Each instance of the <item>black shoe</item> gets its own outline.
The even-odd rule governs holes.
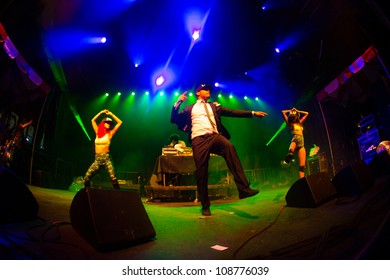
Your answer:
[[[294,154],[292,153],[288,153],[285,158],[285,161],[287,164],[291,162],[290,161],[294,158]]]
[[[239,190],[239,198],[242,199],[253,196],[259,193],[259,190],[249,189],[251,188],[246,188],[242,190]]]
[[[202,215],[205,216],[211,216],[211,213],[209,208],[205,208],[203,209],[202,210]]]

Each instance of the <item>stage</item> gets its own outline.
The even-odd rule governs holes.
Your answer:
[[[343,199],[336,197],[314,208],[291,207],[286,205],[285,197],[291,185],[252,186],[261,190],[260,194],[240,201],[236,195],[211,201],[211,217],[201,216],[199,202],[147,202],[147,197],[140,197],[141,202],[157,235],[143,243],[103,252],[92,246],[73,229],[69,212],[76,193],[68,190],[50,189],[27,185],[39,205],[38,218],[21,223],[0,224],[1,258],[11,260],[29,259],[42,260],[173,260],[231,260],[236,259],[247,260],[278,259],[291,260],[390,259],[389,226],[390,202],[390,181],[387,175],[375,179],[375,184],[358,197]],[[123,189],[118,192],[123,194],[132,190]]]

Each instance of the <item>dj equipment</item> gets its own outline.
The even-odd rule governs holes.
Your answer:
[[[178,155],[183,156],[191,156],[193,155],[192,148],[188,147],[186,147],[178,149],[171,147],[163,147],[162,150],[162,155],[165,156],[174,156]]]
[[[178,150],[172,147],[163,147],[162,150],[162,154],[163,156],[170,155],[178,155]]]

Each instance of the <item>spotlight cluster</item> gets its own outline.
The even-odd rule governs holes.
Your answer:
[[[158,97],[171,96],[176,98],[182,93],[179,91],[175,91],[168,93],[165,91],[159,91],[153,94],[152,95],[150,91],[143,91],[135,92],[137,91],[132,91],[127,94],[124,94],[120,92],[112,92],[114,93],[106,92],[105,91],[104,96],[108,97],[117,96],[122,96],[126,97],[131,96],[145,96]],[[252,97],[245,95],[242,96],[231,93],[228,93],[221,92],[212,95],[219,97],[218,98],[224,99],[222,98],[229,99],[233,99],[254,100],[258,101],[260,100],[258,96]],[[192,91],[191,91],[187,93],[187,96],[191,98],[196,96],[196,94]]]

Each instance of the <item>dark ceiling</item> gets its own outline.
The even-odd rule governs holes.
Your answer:
[[[143,0],[85,0],[81,1],[73,0],[10,0],[1,5],[1,21],[12,41],[29,64],[54,88],[56,84],[49,61],[54,58],[63,69],[69,93],[89,98],[106,91],[153,90],[151,79],[157,70],[165,67],[174,73],[174,78],[165,90],[191,88],[201,82],[239,83],[250,79],[244,73],[257,69],[270,80],[275,72],[266,67],[272,61],[276,62],[280,76],[298,97],[304,90],[317,89],[332,79],[374,43],[387,59],[389,31],[389,20],[383,9],[384,4],[379,1],[369,0],[286,0],[263,1],[245,0],[183,1]],[[191,42],[185,24],[186,15],[195,11],[206,20],[200,41],[190,48]],[[104,34],[108,39],[107,44],[84,46],[79,44],[78,32]],[[276,57],[274,46],[291,38],[293,43]],[[134,68],[134,60],[137,56],[143,62],[138,68]],[[270,8],[261,10],[263,4]]]

